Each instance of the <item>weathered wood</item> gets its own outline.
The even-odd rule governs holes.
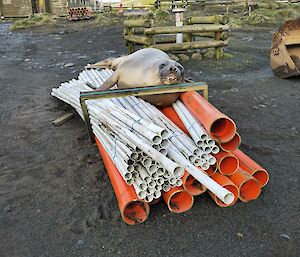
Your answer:
[[[202,37],[211,38],[215,38],[215,32],[205,32],[201,33],[193,33],[192,36],[195,37]],[[225,40],[229,38],[229,33],[227,31],[223,31],[222,33],[221,31],[220,40]]]
[[[187,42],[181,43],[161,44],[156,44],[149,46],[151,47],[159,49],[165,51],[172,51],[183,50],[196,49],[207,48],[218,47],[227,46],[228,44],[228,40],[224,40],[226,41],[201,41]]]
[[[220,24],[224,25],[228,23],[229,21],[229,17],[225,15],[217,15],[213,16],[209,16],[195,17],[191,17],[187,18],[187,23],[191,25],[196,24]]]
[[[124,26],[127,27],[131,28],[135,27],[139,27],[150,28],[152,26],[153,22],[152,20],[127,20],[125,21],[124,22]]]
[[[55,126],[59,126],[66,122],[67,121],[74,117],[73,113],[67,113],[58,118],[54,120],[53,120],[52,124]]]
[[[134,52],[135,48],[135,46],[134,42],[130,41],[126,41],[128,49],[128,53],[130,54]],[[126,28],[127,32],[128,35],[132,35],[134,34],[133,29],[132,27],[128,27]]]
[[[33,14],[31,0],[0,0],[1,10],[1,16],[8,17],[6,18],[15,17],[27,17]]]
[[[223,50],[222,52],[222,47],[218,46],[215,48],[215,57],[216,59],[220,59],[222,56]],[[221,32],[215,32],[215,40],[218,41],[219,41],[221,36]]]
[[[142,36],[131,35],[128,35],[124,36],[124,39],[131,42],[144,45],[151,45],[151,40],[149,38]]]
[[[156,37],[154,37],[155,44],[160,43],[158,44],[163,43],[175,43],[176,41],[176,34],[173,35],[171,34],[162,36]],[[189,41],[187,40],[188,38],[186,34],[185,33],[183,36],[183,41]]]
[[[144,32],[146,35],[161,34],[165,34],[184,33],[211,32],[228,30],[230,26],[226,25],[220,25],[208,24],[206,25],[203,24],[199,25],[189,25],[178,27],[171,26],[159,27],[146,28]]]

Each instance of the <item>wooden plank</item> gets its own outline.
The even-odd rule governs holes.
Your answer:
[[[59,126],[63,124],[67,121],[74,117],[73,113],[67,113],[58,118],[54,120],[53,120],[52,124],[55,126]]]
[[[124,36],[124,39],[128,41],[143,45],[151,45],[151,40],[149,38],[142,36],[131,35],[128,35]]]
[[[175,51],[180,50],[199,49],[217,47],[228,46],[228,40],[223,41],[217,40],[219,41],[213,40],[215,41],[201,41],[187,42],[181,43],[161,44],[156,44],[149,46],[151,47],[159,49],[165,51]]]
[[[146,35],[161,34],[180,33],[191,33],[196,32],[194,33],[201,32],[208,32],[225,31],[229,29],[229,25],[223,25],[205,24],[201,24],[199,25],[186,25],[178,27],[173,26],[157,27],[150,28],[146,28],[144,32]]]

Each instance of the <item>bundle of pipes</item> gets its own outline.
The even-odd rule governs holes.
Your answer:
[[[209,166],[214,165],[216,160],[199,140],[198,145],[154,106],[136,97],[126,97],[101,100],[88,100],[87,105],[93,130],[98,141],[115,165],[124,181],[135,190],[137,198],[149,202],[160,197],[161,192],[171,211],[180,212],[188,210],[193,204],[193,195],[202,193],[208,188],[225,204],[230,204],[234,199],[234,195],[229,191],[225,189],[208,176],[205,172],[214,169]],[[72,105],[83,118],[83,116],[79,101],[80,92],[90,90],[99,86],[113,73],[109,70],[91,70],[80,72],[78,80],[74,79],[66,83],[62,83],[60,87],[52,90],[52,95]],[[207,135],[205,139],[211,148],[217,149]],[[123,217],[125,210],[120,208],[127,205],[118,203]],[[190,188],[193,192],[191,194],[187,193]]]
[[[195,136],[196,130],[199,134],[207,132],[218,144],[221,150],[214,155],[217,160],[217,172],[210,174],[211,178],[235,195],[235,199],[232,203],[228,205],[221,202],[217,198],[211,191],[209,193],[218,205],[222,207],[232,206],[238,198],[243,202],[247,202],[255,199],[261,194],[261,188],[265,186],[269,179],[268,172],[237,148],[241,145],[241,137],[236,131],[236,126],[232,120],[220,112],[213,106],[205,100],[202,96],[195,92],[188,92],[181,95],[181,101],[177,101],[173,106],[173,112],[176,111],[180,120],[169,110],[162,111],[175,123],[186,131],[196,143],[200,139]]]
[[[159,110],[154,106],[140,98],[129,96],[130,97],[90,100],[86,101],[92,127],[96,140],[114,188],[123,220],[128,224],[136,224],[146,220],[149,213],[149,203],[155,202],[162,195],[170,211],[177,212],[185,212],[193,206],[193,196],[208,192],[219,206],[224,207],[233,205],[239,198],[245,202],[258,198],[261,188],[268,182],[268,173],[261,167],[238,149],[240,142],[240,137],[232,120],[217,110],[196,92],[185,92],[173,106]],[[83,119],[83,115],[79,100],[80,92],[89,91],[98,87],[112,75],[113,71],[106,69],[99,70],[89,69],[80,73],[78,78],[62,84],[59,88],[54,88],[51,94],[74,107]],[[119,179],[115,179],[117,171]]]
[[[88,19],[92,16],[93,12],[92,8],[90,7],[76,7],[72,8],[69,8],[68,11],[68,19],[71,20]]]

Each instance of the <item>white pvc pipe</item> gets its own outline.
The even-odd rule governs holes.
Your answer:
[[[153,195],[154,199],[157,199],[161,197],[161,190],[160,192],[161,188],[160,190],[156,190]]]
[[[178,152],[175,151],[173,147],[170,147],[169,151],[169,155],[175,160],[183,166],[187,172],[191,174],[194,178],[202,184],[214,194],[224,203],[227,205],[232,203],[234,200],[234,196],[229,190],[225,189],[203,172],[202,172],[197,168],[191,164],[188,160],[185,159],[183,155]]]
[[[199,123],[192,115],[185,105],[179,100],[178,101],[177,99],[176,104],[180,109],[183,114],[189,121],[190,124],[201,139],[204,140],[208,138],[207,132],[206,131],[203,126],[199,124]]]

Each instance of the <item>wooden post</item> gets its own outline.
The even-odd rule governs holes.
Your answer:
[[[130,54],[134,52],[135,50],[135,43],[131,41],[127,41],[128,53]],[[127,35],[132,35],[134,34],[133,27],[127,27]]]
[[[222,58],[223,53],[222,48],[221,46],[217,46],[216,48],[215,46],[215,58],[218,59]],[[218,41],[221,39],[221,33],[222,32],[218,31],[216,32],[215,33],[215,40]]]

